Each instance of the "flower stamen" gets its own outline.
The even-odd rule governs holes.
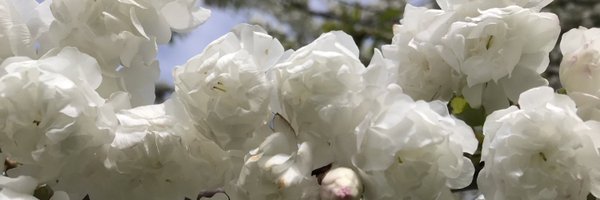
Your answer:
[[[218,90],[222,92],[227,92],[226,88],[224,86],[223,82],[219,81],[218,82],[217,80],[216,85],[212,86],[213,91],[214,90]]]
[[[543,152],[539,152],[539,156],[541,157],[544,162],[548,161],[547,160],[547,158]]]
[[[494,42],[494,36],[492,35],[491,34],[488,38],[486,45],[486,50],[489,50],[493,44]]]

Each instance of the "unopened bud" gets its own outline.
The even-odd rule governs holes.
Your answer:
[[[327,173],[323,179],[320,188],[320,194],[321,200],[356,200],[360,199],[362,191],[362,184],[357,174],[352,170],[348,168],[340,167],[341,168],[336,168],[329,171]]]

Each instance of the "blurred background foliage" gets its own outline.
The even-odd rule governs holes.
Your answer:
[[[365,65],[369,63],[374,48],[378,48],[384,44],[389,44],[393,36],[392,28],[393,24],[397,24],[402,18],[406,0],[204,0],[204,6],[213,9],[231,10],[243,15],[248,19],[247,23],[258,24],[265,28],[269,33],[280,40],[285,48],[297,49],[309,43],[325,32],[333,30],[341,30],[352,36],[361,50],[360,59]],[[563,33],[569,30],[580,26],[587,27],[600,27],[600,0],[554,0],[550,5],[546,7],[545,11],[555,13],[559,16]],[[558,76],[558,67],[562,58],[558,45],[551,54],[551,63],[544,75],[555,89],[561,88]],[[157,85],[157,102],[161,102],[169,95],[172,90],[171,86]],[[413,0],[409,2],[414,5],[436,8],[437,4],[432,0]],[[177,35],[173,38],[182,37],[187,37],[184,35]]]
[[[360,58],[363,62],[368,63],[374,48],[390,42],[393,35],[391,26],[401,19],[406,2],[402,0],[385,0],[373,1],[341,0],[337,1],[329,0],[204,0],[206,5],[224,9],[233,9],[247,14],[250,23],[259,24],[267,29],[270,34],[279,39],[286,48],[296,49],[311,42],[324,32],[335,30],[342,30],[352,36],[361,50]]]

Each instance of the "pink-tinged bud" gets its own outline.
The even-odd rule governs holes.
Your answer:
[[[348,168],[340,167],[329,171],[325,176],[322,181],[320,189],[320,194],[321,200],[356,200],[360,199],[362,191],[362,184],[357,174],[352,170]]]

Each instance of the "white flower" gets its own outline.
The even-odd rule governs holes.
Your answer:
[[[382,46],[383,56],[385,59],[389,59],[390,64],[381,62],[387,62],[377,58],[380,52],[376,51],[372,63],[367,69],[369,74],[377,70],[381,70],[380,74],[384,77],[377,77],[378,81],[389,79],[390,80],[379,84],[383,86],[393,83],[400,85],[405,93],[415,99],[428,101],[435,100],[449,100],[458,88],[458,80],[461,75],[457,73],[445,62],[437,51],[435,46],[436,42],[440,40],[442,36],[439,32],[434,30],[451,23],[452,13],[444,12],[440,10],[427,9],[423,7],[415,7],[408,4],[405,9],[404,17],[401,21],[402,25],[394,25],[394,36],[391,44]]]
[[[177,68],[174,74],[175,78],[176,94],[180,98],[198,130],[208,138],[212,140],[225,149],[244,149],[244,143],[251,137],[256,129],[264,125],[268,117],[271,113],[269,109],[270,100],[272,93],[272,85],[267,78],[267,72],[283,55],[284,50],[279,41],[268,35],[258,26],[243,25],[236,27],[233,33],[229,33],[213,42],[200,54],[191,59],[184,65]]]
[[[210,10],[200,7],[196,7],[199,1],[195,0],[173,0],[166,2],[162,0],[151,0],[151,4],[155,4],[155,7],[159,8],[162,16],[164,16],[167,22],[173,31],[180,32],[185,32],[190,31],[194,28],[203,23],[209,18],[211,14]]]
[[[576,115],[575,103],[566,95],[555,94],[551,87],[538,87],[524,92],[519,99],[519,107],[513,106],[506,109],[497,111],[488,116],[483,128],[485,136],[482,149],[482,162],[486,163],[478,178],[478,186],[487,199],[585,199],[590,192],[596,196],[600,195],[599,172],[600,157],[597,150],[599,138],[600,123],[594,121],[584,122]]]
[[[483,106],[487,112],[507,107],[511,101],[516,103],[519,93],[533,87],[547,85],[547,81],[539,75],[547,68],[549,61],[549,53],[557,40],[560,29],[557,16],[550,13],[540,13],[532,7],[543,5],[527,1],[473,1],[438,1],[444,10],[422,8],[406,5],[405,16],[401,21],[401,25],[394,26],[394,38],[391,45],[383,45],[383,60],[376,51],[367,76],[371,79],[379,79],[375,81],[380,85],[395,83],[401,86],[406,93],[417,100],[448,100],[454,95],[462,95],[474,109]]]
[[[338,167],[340,168],[333,169],[327,172],[323,179],[321,183],[320,192],[320,199],[325,200],[356,200],[361,199],[363,190],[361,181],[357,174],[351,169],[343,167]]]
[[[62,191],[55,191],[54,190],[53,195],[49,200],[70,200],[70,198],[68,194],[66,192]]]
[[[318,39],[294,52],[287,60],[276,66],[276,76],[279,100],[283,109],[282,113],[288,120],[302,141],[310,141],[314,152],[320,152],[316,156],[313,167],[316,169],[337,161],[339,165],[346,166],[350,165],[350,155],[354,152],[356,139],[351,134],[369,108],[364,98],[363,92],[366,86],[363,76],[365,68],[358,59],[358,48],[350,36],[342,32],[335,31],[323,34]]]
[[[55,19],[51,24],[48,31],[44,34],[40,40],[41,51],[46,51],[53,48],[61,48],[67,46],[73,46],[97,59],[101,67],[103,75],[102,85],[96,90],[105,98],[109,97],[113,92],[126,91],[131,93],[133,105],[151,104],[154,100],[154,94],[148,92],[153,90],[151,86],[158,77],[158,64],[155,59],[156,55],[156,44],[157,40],[167,41],[171,36],[166,22],[153,18],[147,17],[155,20],[154,24],[160,28],[154,30],[163,30],[150,37],[145,37],[146,31],[138,32],[135,14],[136,9],[129,5],[113,0],[99,0],[95,1],[87,0],[57,0],[52,2],[50,6]],[[140,84],[131,86],[132,82]]]
[[[582,27],[568,31],[563,35],[560,46],[564,57],[561,63],[559,74],[562,86],[567,90],[567,94],[577,103],[579,115],[585,119],[600,119],[600,74],[597,69],[600,67],[600,43],[600,29],[596,28],[589,29]]]
[[[189,120],[178,118],[175,104],[172,99],[163,104],[144,106],[122,111],[116,114],[120,124],[116,131],[115,137],[108,150],[105,164],[109,171],[100,173],[108,173],[102,180],[94,179],[96,183],[92,183],[90,197],[101,199],[172,199],[195,198],[201,190],[213,189],[223,185],[225,181],[228,165],[225,153],[213,143],[203,143],[202,146],[190,147],[198,143],[193,140],[207,140],[203,138],[198,138],[194,128],[189,124]],[[193,154],[204,154],[204,157],[197,157]]]
[[[377,102],[372,108],[370,115],[357,130],[358,138],[358,152],[353,159],[355,166],[359,169],[365,188],[365,197],[369,199],[434,199],[451,196],[450,189],[456,189],[465,187],[471,183],[474,171],[473,165],[468,158],[463,157],[463,153],[474,154],[478,143],[471,128],[461,121],[450,116],[445,104],[439,101],[428,103],[421,101],[414,102],[409,96],[405,95],[397,85],[390,85],[384,93],[378,95]]]
[[[13,56],[24,56],[32,58],[36,58],[37,56],[35,52],[34,45],[35,41],[43,31],[45,31],[51,18],[45,15],[49,10],[44,9],[48,3],[44,3],[44,5],[40,5],[34,0],[0,0],[0,21],[2,22],[0,25],[0,47],[0,63],[4,59]]]
[[[484,83],[492,80],[497,81],[501,78],[508,76],[517,66],[535,71],[545,70],[548,60],[548,52],[552,49],[558,35],[558,20],[556,15],[548,13],[535,13],[529,10],[513,6],[505,8],[485,10],[477,17],[453,23],[448,33],[442,40],[443,45],[444,59],[456,70],[466,75],[468,86]]]
[[[0,176],[0,200],[37,200],[37,198],[33,196],[34,191],[37,187],[39,183],[36,179],[26,176],[21,176],[14,178]],[[69,200],[69,196],[65,192],[59,191],[54,191],[54,193],[50,200]]]
[[[67,46],[77,47],[82,51],[96,58],[102,68],[104,81],[98,91],[103,97],[109,97],[113,92],[122,91],[129,92],[132,96],[131,100],[133,105],[146,105],[154,102],[154,83],[158,78],[159,72],[158,63],[156,59],[157,44],[166,44],[171,39],[171,31],[182,32],[190,30],[207,19],[210,14],[208,10],[194,7],[196,0],[54,0],[50,6],[55,19],[40,41],[42,51]]]
[[[61,171],[61,167],[75,161],[82,166],[86,163],[87,159],[83,152],[99,147],[111,140],[111,130],[115,125],[114,114],[110,108],[104,106],[104,100],[93,90],[100,84],[101,78],[98,66],[94,59],[72,48],[66,48],[54,55],[47,55],[38,60],[30,60],[26,58],[12,58],[5,61],[2,66],[3,71],[0,80],[0,143],[3,152],[13,160],[26,165],[39,166],[39,171],[35,177],[44,182],[57,177]]]
[[[249,152],[244,159],[244,163],[237,181],[226,187],[226,192],[232,196],[232,199],[246,199],[250,200],[271,199],[315,199],[318,192],[318,184],[316,178],[310,176],[312,169],[312,154],[310,144],[306,142],[299,144],[294,132],[289,126],[279,126],[288,123],[282,121],[281,116],[277,115],[275,119],[281,123],[275,124],[274,133],[267,137],[259,147]]]
[[[206,21],[211,14],[210,10],[200,7],[196,7],[198,0],[119,0],[119,2],[135,6],[139,16],[134,16],[141,22],[140,25],[147,29],[148,26],[152,26],[153,22],[148,19],[148,14],[159,15],[155,17],[168,24],[173,31],[178,32],[187,32]],[[152,12],[147,12],[146,10],[150,10]]]
[[[557,16],[551,13],[539,13],[516,6],[510,6],[503,8],[495,8],[481,11],[481,15],[452,23],[450,29],[442,39],[440,54],[446,62],[457,71],[466,76],[466,85],[461,91],[472,107],[478,107],[483,104],[488,112],[498,109],[504,108],[509,105],[509,101],[516,102],[520,93],[532,87],[547,85],[547,81],[539,75],[547,68],[549,61],[549,53],[554,46],[560,32],[560,28]]]
[[[4,200],[13,199],[22,199],[26,200],[31,199],[38,199],[32,196],[34,191],[38,185],[38,181],[32,177],[24,176],[20,176],[16,178],[11,178],[3,176],[0,176],[0,189],[1,187],[0,195],[0,199]]]

